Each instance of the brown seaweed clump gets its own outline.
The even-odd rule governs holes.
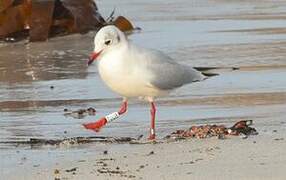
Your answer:
[[[249,126],[253,124],[253,120],[241,120],[243,121],[239,121],[232,126],[233,127],[228,128],[224,125],[209,125],[191,126],[189,129],[185,130],[178,130],[172,133],[165,138],[197,138],[201,139],[202,138],[206,138],[216,136],[221,139],[222,139],[227,135],[236,135],[234,136],[243,135],[247,136],[252,135],[257,135],[258,133],[255,128]]]

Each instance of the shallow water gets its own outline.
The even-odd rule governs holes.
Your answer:
[[[282,1],[273,2],[267,1],[225,1],[221,0],[199,1],[192,1],[182,0],[174,2],[169,0],[152,2],[124,0],[123,1],[106,0],[97,2],[99,9],[106,18],[115,6],[117,14],[121,14],[131,19],[134,24],[142,28],[142,32],[133,34],[129,37],[131,41],[141,46],[161,50],[179,62],[191,66],[244,67],[236,71],[225,69],[219,71],[221,75],[200,83],[189,85],[179,89],[170,96],[159,100],[157,127],[159,138],[175,129],[188,127],[193,123],[224,123],[234,122],[237,118],[279,116],[285,108],[286,84],[286,37],[285,33],[275,31],[276,28],[286,29],[286,25],[283,18],[286,14],[281,7],[286,4]],[[0,108],[1,112],[0,127],[0,141],[15,140],[21,140],[33,137],[50,138],[57,138],[94,135],[94,133],[86,130],[81,126],[82,123],[95,120],[106,114],[117,110],[120,104],[120,97],[109,90],[99,78],[95,66],[88,69],[86,65],[87,58],[92,49],[92,40],[94,32],[84,35],[75,35],[53,39],[42,43],[32,43],[20,42],[13,44],[0,44]],[[103,129],[99,135],[118,136],[136,136],[142,134],[147,135],[149,124],[149,105],[133,99],[130,103],[128,114]],[[64,116],[64,109],[75,110],[90,107],[95,107],[99,113],[95,116],[90,116],[80,119]]]

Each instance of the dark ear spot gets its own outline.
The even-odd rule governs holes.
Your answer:
[[[103,43],[106,45],[110,45],[111,44],[111,40],[107,40]]]

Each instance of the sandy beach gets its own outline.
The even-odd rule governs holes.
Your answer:
[[[87,57],[92,50],[92,42],[95,32],[82,35],[74,35],[52,39],[44,43],[33,43],[19,42],[12,44],[0,43],[0,179],[7,180],[18,180],[49,179],[60,180],[81,179],[85,180],[98,179],[106,180],[113,179],[196,179],[200,180],[209,179],[225,180],[234,179],[244,180],[263,179],[284,180],[286,176],[286,114],[286,31],[284,1],[235,1],[213,0],[192,1],[184,0],[174,2],[170,0],[150,2],[142,1],[130,1],[101,0],[96,2],[100,11],[106,18],[116,6],[116,13],[127,17],[142,30],[129,36],[131,41],[143,47],[154,48],[164,52],[180,63],[198,67],[220,67],[213,72],[221,74],[200,83],[196,83],[182,87],[168,97],[158,99],[157,142],[149,142],[147,138],[149,127],[149,108],[147,104],[136,99],[130,101],[128,114],[107,126],[97,134],[83,128],[82,123],[90,122],[118,109],[121,99],[104,85],[97,73],[96,66],[87,69],[86,64]],[[164,139],[165,136],[179,129],[187,129],[192,126],[211,124],[231,126],[237,121],[252,119],[258,135],[244,136],[227,136],[224,140],[214,137],[202,139],[191,138],[177,141]],[[58,139],[93,136],[126,137],[136,138],[144,135],[136,144],[128,142],[122,143],[105,143],[101,142],[77,144],[45,145],[36,146],[22,143],[32,138],[41,139]],[[81,117],[66,115],[65,109],[69,112],[93,106],[98,112],[95,116],[87,115]]]
[[[7,177],[7,179],[52,179],[56,178],[61,179],[177,179],[207,179],[211,178],[216,179],[285,179],[285,149],[286,145],[285,140],[285,122],[278,118],[272,118],[269,123],[268,118],[259,119],[260,123],[256,124],[258,130],[260,134],[256,136],[251,136],[246,139],[239,137],[233,137],[222,140],[216,138],[183,140],[174,142],[160,141],[155,144],[92,144],[73,147],[44,148],[30,151],[24,150],[19,150],[19,152],[7,154],[4,158],[5,163],[10,160],[17,162],[17,168],[6,168],[2,169],[2,177]],[[271,128],[265,126],[271,122]]]

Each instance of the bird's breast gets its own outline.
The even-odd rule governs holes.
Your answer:
[[[104,59],[99,62],[98,67],[99,73],[102,79],[106,84],[108,86],[114,91],[119,94],[126,97],[136,97],[141,96],[146,97],[154,97],[158,96],[163,93],[158,89],[149,85],[147,75],[143,73],[145,72],[140,72],[140,67],[139,69],[131,63],[130,64],[126,62],[119,60],[114,57],[115,58],[113,61],[109,59],[105,61],[104,60]]]

